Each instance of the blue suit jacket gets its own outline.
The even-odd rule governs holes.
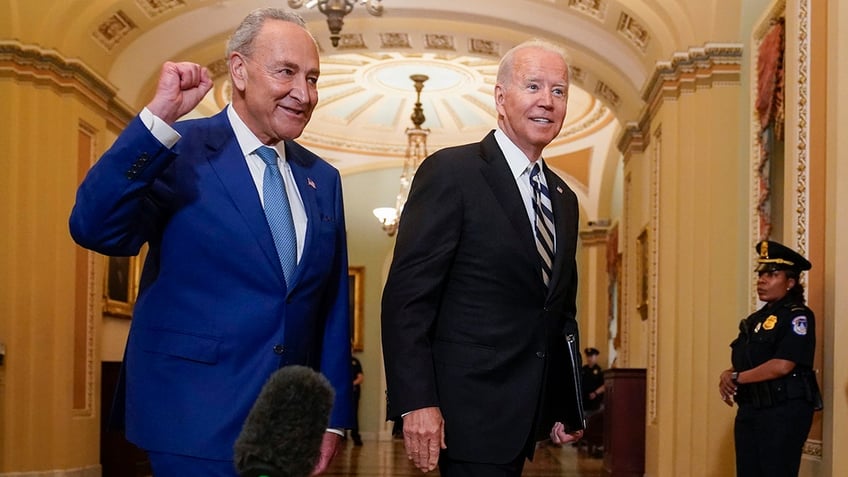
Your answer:
[[[136,255],[144,243],[150,244],[125,354],[126,402],[125,414],[127,437],[144,449],[216,459],[232,459],[234,442],[263,384],[276,369],[289,364],[307,365],[325,374],[337,393],[329,426],[343,429],[352,425],[348,267],[340,176],[334,168],[298,144],[287,140],[284,147],[308,216],[304,250],[291,284],[286,284],[258,193],[224,110],[212,118],[179,122],[175,126],[183,138],[170,150],[157,141],[137,117],[91,170],[79,188],[70,220],[71,235],[80,245],[104,254],[121,256]]]

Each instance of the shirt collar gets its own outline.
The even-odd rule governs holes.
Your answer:
[[[247,156],[254,153],[257,148],[264,145],[248,127],[240,117],[230,103],[227,107],[227,115],[243,155]],[[278,153],[281,160],[285,161],[285,153],[284,140],[272,146]]]
[[[509,138],[499,127],[495,131],[494,136],[499,146],[505,157],[514,178],[518,178],[523,173],[528,170],[532,163],[527,157]],[[536,160],[541,165],[544,163],[541,157]]]

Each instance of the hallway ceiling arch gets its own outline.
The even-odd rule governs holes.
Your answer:
[[[381,18],[370,17],[361,5],[345,18],[340,48],[331,46],[325,17],[315,10],[299,9],[322,48],[322,75],[319,84],[320,103],[301,141],[329,159],[342,171],[398,166],[403,156],[415,95],[409,74],[422,73],[431,76],[421,93],[431,149],[478,140],[497,123],[492,97],[498,59],[509,47],[535,36],[563,45],[569,53],[572,71],[568,118],[562,132],[546,153],[567,168],[569,153],[584,157],[589,150],[589,165],[583,164],[580,171],[560,171],[580,182],[579,187],[591,197],[591,175],[605,169],[604,161],[614,160],[615,131],[623,124],[637,119],[643,107],[641,92],[659,61],[669,58],[682,45],[696,45],[699,35],[708,38],[716,15],[712,0],[383,0],[385,11]],[[223,58],[225,43],[238,21],[253,9],[270,5],[266,0],[73,0],[60,2],[13,0],[8,19],[18,36],[38,35],[41,45],[70,53],[92,67],[116,88],[119,99],[137,110],[153,95],[161,64],[167,60],[193,61],[209,66],[216,79],[216,90],[197,111],[203,115],[217,111],[226,101],[226,68]],[[285,0],[275,0],[280,7],[287,8]]]

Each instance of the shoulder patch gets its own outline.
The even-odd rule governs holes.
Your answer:
[[[792,329],[795,334],[800,336],[804,336],[807,334],[808,324],[806,316],[801,315],[793,318],[792,323]]]

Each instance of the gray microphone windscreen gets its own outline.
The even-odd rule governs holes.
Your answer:
[[[234,459],[236,468],[242,477],[254,477],[264,475],[271,477],[306,477],[310,475],[318,460],[322,440],[328,424],[334,396],[332,387],[324,376],[309,367],[293,365],[284,367],[273,373],[262,389],[246,420],[234,446]]]

